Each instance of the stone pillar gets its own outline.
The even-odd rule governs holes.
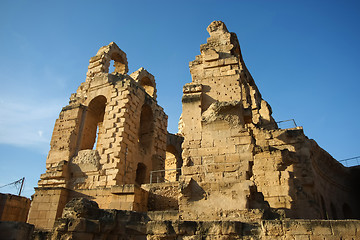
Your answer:
[[[52,229],[54,223],[57,218],[61,217],[62,213],[64,207],[67,202],[68,190],[64,188],[60,187],[58,188],[36,188],[33,200],[31,206],[28,218],[28,223],[33,224],[40,229],[48,229],[46,230]]]
[[[28,219],[28,223],[34,224],[38,228],[51,229],[56,218],[60,217],[63,209],[67,201],[68,192],[67,187],[69,175],[68,168],[68,164],[69,162],[76,152],[78,145],[83,113],[85,108],[82,104],[78,104],[76,105],[64,107],[56,121],[50,145],[52,145],[47,158],[46,165],[47,169],[45,173],[41,175],[40,180],[38,183],[39,188],[35,188],[35,194],[30,209]]]

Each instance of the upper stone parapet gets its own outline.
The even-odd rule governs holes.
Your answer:
[[[143,68],[141,68],[134,72],[130,75],[140,86],[144,88],[145,92],[156,100],[156,84],[154,76],[147,71],[147,70],[142,67]]]
[[[128,64],[126,54],[113,42],[112,41],[109,45],[101,47],[95,56],[90,59],[88,69],[87,76],[87,80],[97,74],[102,73],[108,73],[109,71],[110,63],[112,59],[114,62],[114,66],[115,68],[114,73],[126,74],[128,71]]]
[[[184,92],[183,103],[197,100],[201,101],[201,113],[205,112],[210,106],[216,102],[229,102],[237,101],[242,103],[235,105],[243,110],[244,123],[249,123],[268,128],[277,128],[276,124],[271,115],[271,109],[268,103],[262,99],[261,95],[254,81],[243,60],[238,39],[235,33],[229,32],[225,24],[220,21],[214,21],[206,28],[210,36],[205,44],[200,45],[200,55],[196,56],[195,60],[189,63],[190,71],[192,78],[192,84],[201,85],[201,91],[195,93],[186,91],[189,88],[184,88]]]
[[[228,33],[228,31],[226,25],[221,21],[213,21],[207,28],[207,30],[211,37],[212,36],[219,35],[219,34]]]
[[[201,45],[200,50],[202,54],[207,52],[209,50],[218,52],[221,58],[225,58],[231,55],[241,58],[240,49],[237,37],[235,33],[229,32],[225,24],[221,21],[214,21],[206,28],[210,36],[207,40],[207,43]]]
[[[235,33],[230,33],[227,28],[225,24],[221,21],[214,21],[206,28],[210,36],[207,40],[207,43],[201,45],[200,50],[201,54],[197,56],[195,60],[190,63],[189,67],[193,78],[193,82],[196,82],[200,79],[208,77],[205,72],[209,69],[213,73],[214,67],[218,67],[230,65],[237,65],[239,70],[241,71],[246,68],[241,56],[240,48],[239,43],[237,37]],[[227,70],[233,70],[235,69],[229,66]],[[236,73],[233,71],[232,71],[231,75]]]

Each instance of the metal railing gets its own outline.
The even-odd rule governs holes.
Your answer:
[[[277,123],[279,128],[284,129],[289,128],[293,128],[297,127],[297,125],[294,119],[288,119],[290,120],[286,120],[275,122]]]
[[[175,169],[171,169],[161,170],[151,171],[150,174],[150,184],[153,183],[172,182],[178,181],[181,174],[181,168],[177,168]]]
[[[360,164],[360,156],[356,156],[358,157],[346,158],[348,159],[339,160],[339,161],[343,166],[348,167],[359,166]]]

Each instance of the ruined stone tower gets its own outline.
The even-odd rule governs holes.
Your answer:
[[[114,42],[102,47],[95,56],[91,58],[86,80],[71,97],[69,105],[63,108],[55,124],[50,150],[46,163],[46,173],[42,174],[31,205],[28,221],[38,228],[51,229],[58,217],[69,218],[66,212],[62,215],[66,203],[83,204],[86,200],[73,200],[80,197],[95,201],[102,208],[143,212],[144,214],[125,212],[124,219],[114,217],[114,226],[130,224],[131,232],[138,236],[153,235],[165,240],[167,236],[192,236],[213,231],[214,239],[222,234],[240,235],[237,226],[247,222],[260,232],[265,230],[264,224],[277,228],[278,222],[261,222],[270,219],[344,219],[360,217],[359,199],[359,169],[343,167],[315,142],[304,135],[302,127],[280,129],[272,116],[271,107],[262,97],[250,73],[245,66],[236,34],[229,32],[223,22],[213,21],[207,29],[211,37],[200,48],[201,54],[190,63],[192,82],[184,85],[182,101],[183,110],[178,134],[167,134],[167,117],[162,108],[157,105],[155,78],[143,68],[129,75],[126,56]],[[136,224],[147,227],[147,232],[140,227],[135,231],[126,216],[141,216]],[[74,227],[68,228],[59,220],[58,234],[72,234]],[[114,73],[108,73],[112,60],[115,68]],[[75,224],[87,225],[83,218]],[[203,224],[212,220],[214,225]],[[284,230],[276,236],[288,233]],[[96,236],[103,234],[99,229]],[[114,227],[114,235],[119,236]],[[295,222],[300,225],[309,223]]]
[[[211,23],[207,29],[210,35],[206,43],[200,46],[201,54],[190,63],[192,82],[184,86],[182,99],[183,111],[179,126],[184,137],[182,178],[185,183],[180,203],[180,210],[193,219],[222,219],[263,218],[268,209],[274,215],[296,218],[316,219],[323,218],[349,218],[351,214],[359,214],[359,208],[354,193],[358,191],[354,183],[354,175],[318,146],[314,140],[310,140],[304,135],[302,127],[296,127],[289,129],[279,129],[273,118],[270,106],[262,97],[243,60],[236,34],[228,32],[224,23],[216,21]]]
[[[74,197],[86,197],[94,200],[103,208],[124,209],[142,211],[146,211],[146,192],[140,189],[141,184],[149,182],[149,171],[163,169],[167,137],[167,117],[162,108],[156,104],[156,86],[154,76],[142,68],[129,75],[126,54],[113,42],[106,46],[100,48],[97,54],[90,59],[86,80],[81,84],[76,93],[71,95],[69,105],[63,108],[55,124],[54,130],[51,141],[51,148],[46,161],[46,173],[41,175],[30,212],[28,222],[44,228],[51,228],[56,218],[60,217],[65,204]],[[108,73],[110,62],[114,62],[115,69],[113,73]]]

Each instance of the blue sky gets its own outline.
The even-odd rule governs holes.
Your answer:
[[[169,116],[168,131],[177,133],[177,124],[181,111],[182,86],[191,81],[188,65],[199,53],[200,44],[206,43],[208,35],[206,28],[214,19],[224,21],[229,30],[237,34],[245,62],[265,100],[271,105],[276,121],[294,118],[299,126],[304,126],[305,135],[316,140],[318,144],[338,160],[360,155],[359,141],[360,129],[359,121],[360,113],[359,75],[360,63],[360,5],[358,1],[215,1],[27,1],[1,0],[0,8],[0,186],[26,176],[24,195],[29,197],[33,192],[40,174],[45,172],[45,162],[54,123],[63,106],[67,105],[69,97],[85,79],[89,58],[95,55],[99,48],[113,41],[127,54],[130,69],[129,73],[143,67],[155,76],[159,103]],[[1,188],[0,192],[16,192],[15,188]]]

